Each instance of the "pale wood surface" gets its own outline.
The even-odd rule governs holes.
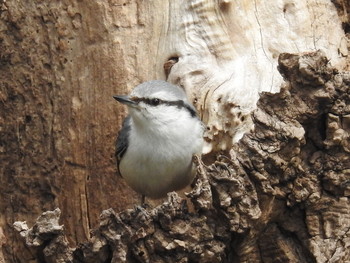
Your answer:
[[[11,226],[15,220],[26,220],[31,224],[41,212],[60,207],[68,239],[73,244],[87,239],[91,228],[96,227],[100,212],[110,207],[120,211],[138,202],[140,198],[127,187],[122,179],[116,176],[114,153],[114,142],[123,118],[126,114],[125,109],[113,100],[112,95],[129,92],[138,83],[152,79],[166,79],[163,66],[171,57],[177,57],[178,61],[171,69],[168,80],[184,87],[195,104],[208,127],[206,152],[216,149],[229,149],[243,133],[251,128],[249,113],[253,109],[261,91],[278,91],[283,80],[276,68],[279,53],[323,50],[334,66],[344,68],[348,59],[348,42],[340,23],[346,21],[346,2],[337,1],[341,19],[331,1],[179,1],[116,1],[16,1],[0,1],[0,105],[1,109],[0,226],[4,229],[5,239],[4,252],[10,263],[16,253],[21,257],[32,257],[21,245]]]

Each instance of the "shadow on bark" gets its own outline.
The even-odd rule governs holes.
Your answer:
[[[116,214],[112,209],[104,210],[100,217],[100,226],[91,232],[91,239],[75,248],[70,248],[64,234],[64,227],[59,225],[60,210],[49,211],[42,214],[31,229],[23,222],[15,222],[15,227],[35,255],[41,255],[43,262],[81,262],[90,263],[125,262],[268,262],[344,262],[350,258],[350,204],[348,198],[350,194],[350,74],[338,72],[330,66],[322,52],[299,54],[281,54],[279,58],[279,69],[286,82],[278,94],[263,93],[252,116],[255,126],[254,130],[242,138],[230,152],[230,156],[217,156],[215,163],[207,166],[197,157],[198,174],[187,200],[182,199],[175,193],[169,193],[167,201],[157,207],[137,207]],[[188,201],[195,208],[189,212]]]

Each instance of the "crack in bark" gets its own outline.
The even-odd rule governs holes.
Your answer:
[[[100,225],[92,231],[91,239],[73,249],[69,248],[64,235],[63,228],[57,225],[59,214],[55,213],[54,223],[42,225],[42,222],[52,222],[48,213],[42,216],[32,228],[27,230],[24,236],[31,248],[42,252],[47,263],[56,262],[60,258],[72,259],[64,262],[104,263],[109,262],[190,262],[227,262],[234,257],[229,251],[233,251],[242,262],[260,258],[260,262],[297,262],[301,260],[312,263],[337,252],[344,261],[348,255],[346,249],[350,244],[339,242],[338,231],[349,231],[350,220],[347,216],[348,198],[344,196],[348,186],[335,184],[330,176],[328,189],[334,196],[327,195],[320,187],[320,171],[334,171],[341,175],[342,169],[350,169],[350,162],[346,144],[333,140],[336,129],[326,123],[327,142],[326,147],[319,149],[307,146],[307,137],[315,138],[312,128],[323,118],[323,114],[333,108],[336,100],[350,100],[347,83],[350,82],[350,75],[342,75],[331,68],[321,52],[300,55],[281,54],[279,61],[279,68],[289,82],[278,94],[263,93],[258,104],[258,108],[254,113],[255,130],[245,136],[232,148],[230,156],[222,157],[216,155],[216,161],[210,165],[205,165],[198,161],[198,173],[193,190],[188,195],[189,200],[182,199],[175,193],[170,193],[166,202],[156,207],[138,207],[117,213],[111,209],[103,211],[100,218]],[[324,89],[333,82],[334,76],[340,76],[345,80],[333,89]],[[326,241],[339,248],[334,252],[324,245]],[[309,157],[319,152],[320,157],[310,162]],[[190,213],[187,204],[192,204],[195,210]],[[350,135],[342,139],[348,142]],[[35,245],[45,243],[45,247]],[[341,97],[338,93],[347,94]]]

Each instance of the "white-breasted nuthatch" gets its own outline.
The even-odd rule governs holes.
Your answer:
[[[202,150],[204,126],[198,117],[195,108],[188,100],[183,89],[167,82],[159,80],[153,80],[138,85],[128,96],[112,96],[118,101],[128,106],[129,114],[125,119],[122,128],[119,133],[116,145],[117,164],[119,172],[129,185],[137,192],[145,196],[153,198],[161,198],[169,192],[179,190],[191,183],[195,175],[193,167],[193,154],[200,154]]]

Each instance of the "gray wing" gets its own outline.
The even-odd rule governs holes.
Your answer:
[[[130,124],[130,116],[128,116],[124,119],[123,124],[121,129],[119,132],[116,143],[116,151],[115,155],[117,160],[117,166],[119,174],[121,175],[121,173],[119,167],[121,160],[126,151],[128,147],[129,141],[129,135],[131,127]]]

